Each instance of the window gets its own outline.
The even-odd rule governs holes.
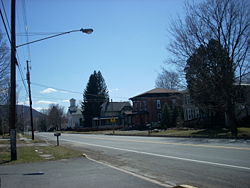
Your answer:
[[[192,119],[192,110],[191,109],[187,109],[187,119],[190,120]]]
[[[160,100],[156,100],[156,105],[157,109],[161,109],[161,101]]]
[[[145,100],[144,103],[144,110],[147,111],[147,104]]]
[[[190,95],[186,95],[185,99],[186,97],[186,104],[190,104],[191,103],[190,100]]]
[[[175,106],[176,104],[176,99],[172,99],[172,106]]]
[[[195,118],[198,118],[199,116],[199,108],[196,107],[195,110]]]
[[[138,103],[136,102],[134,102],[134,110],[137,111],[138,109]]]

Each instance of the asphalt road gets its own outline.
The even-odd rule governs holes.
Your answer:
[[[211,188],[245,188],[250,187],[250,140],[206,139],[176,138],[138,137],[94,135],[70,134],[62,134],[60,140],[62,144],[67,144],[80,149],[94,159],[107,162],[115,166],[170,185],[176,185],[185,184],[198,187]],[[38,135],[51,140],[56,140],[52,133],[38,133]]]
[[[0,187],[3,188],[72,188],[118,188],[133,188],[137,187],[150,188],[165,188],[160,185],[135,176],[131,176],[131,175],[102,164],[89,160],[85,158],[79,158],[77,159],[72,159],[56,161],[45,162],[39,163],[23,164],[11,165],[0,165]]]

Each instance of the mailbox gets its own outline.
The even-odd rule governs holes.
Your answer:
[[[58,136],[57,137],[62,135],[60,134],[62,133],[54,133],[54,136]]]
[[[59,146],[59,136],[61,136],[61,133],[54,133],[54,136],[58,137],[57,138],[57,146]]]

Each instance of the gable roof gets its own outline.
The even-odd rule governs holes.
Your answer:
[[[156,94],[157,95],[173,94],[177,94],[181,93],[180,91],[168,89],[162,88],[156,88],[154,89],[153,89],[143,93],[130,98],[130,100],[133,100],[134,98],[141,97],[152,96]]]
[[[126,101],[128,102],[106,102],[101,105],[102,111],[120,111],[126,106],[132,107],[131,106],[130,102]]]

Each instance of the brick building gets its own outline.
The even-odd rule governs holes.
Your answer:
[[[148,123],[155,124],[153,123],[158,123],[161,121],[162,111],[164,104],[166,104],[170,106],[173,105],[181,107],[182,105],[182,93],[178,91],[160,88],[156,88],[151,90],[133,97],[129,99],[133,102],[133,123],[135,126],[139,126],[143,129]]]

